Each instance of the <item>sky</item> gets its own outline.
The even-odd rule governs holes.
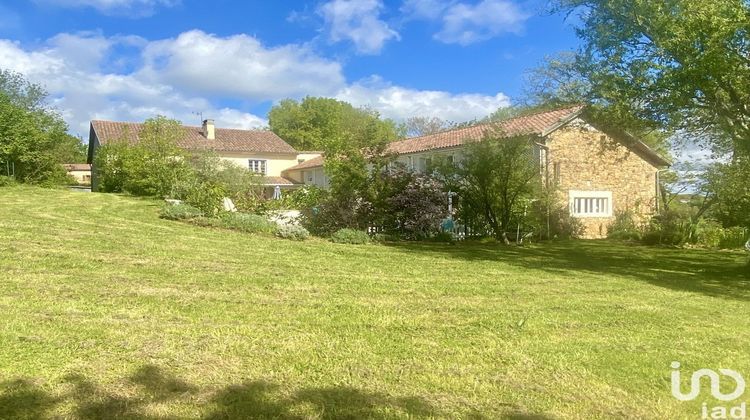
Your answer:
[[[344,0],[296,1],[90,0],[13,0],[0,2],[0,68],[13,70],[48,89],[51,104],[64,116],[72,134],[88,138],[89,120],[141,121],[160,114],[197,126],[203,118],[214,118],[218,127],[249,128],[266,126],[269,107],[285,98],[300,99],[307,95],[332,97],[379,111],[383,116],[400,121],[412,116],[433,116],[457,122],[480,118],[515,101],[523,93],[524,72],[539,65],[545,56],[576,49],[579,44],[571,24],[563,16],[548,14],[544,0]]]

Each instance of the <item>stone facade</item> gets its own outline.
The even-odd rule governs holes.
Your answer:
[[[658,200],[657,180],[659,168],[619,142],[581,120],[576,120],[547,135],[545,143],[549,150],[547,170],[551,180],[557,183],[561,201],[569,203],[569,210],[573,212],[573,196],[586,197],[588,192],[590,197],[610,197],[603,200],[609,200],[607,212],[594,217],[578,216],[585,229],[584,236],[588,238],[600,238],[606,236],[608,226],[614,221],[616,213],[631,211],[639,222],[644,222],[657,211]]]

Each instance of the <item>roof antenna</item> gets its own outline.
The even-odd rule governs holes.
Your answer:
[[[199,120],[199,125],[203,123],[203,112],[192,112],[193,115],[199,116],[200,122]]]

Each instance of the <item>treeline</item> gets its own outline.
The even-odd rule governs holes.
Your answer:
[[[47,94],[43,88],[24,79],[22,75],[5,70],[0,70],[0,176],[12,178],[20,182],[47,185],[57,185],[69,183],[70,179],[61,164],[66,163],[80,163],[86,161],[86,146],[77,138],[67,134],[68,127],[59,114],[46,104]]]

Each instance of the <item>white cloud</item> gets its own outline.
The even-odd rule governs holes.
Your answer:
[[[276,48],[267,48],[254,38],[242,35],[223,38],[197,31],[190,31],[171,39],[150,41],[134,36],[106,37],[98,33],[58,34],[36,48],[26,48],[17,42],[0,39],[0,60],[4,67],[24,74],[29,80],[43,85],[50,93],[50,101],[61,113],[70,126],[71,132],[87,136],[89,119],[140,121],[158,114],[178,119],[188,124],[198,125],[200,119],[194,112],[202,112],[204,117],[215,119],[218,126],[248,128],[266,125],[265,119],[242,109],[245,105],[228,107],[226,103],[254,105],[278,101],[287,97],[299,98],[306,95],[336,97],[359,106],[368,106],[391,118],[402,119],[412,116],[435,116],[454,121],[462,121],[484,116],[510,103],[505,95],[457,94],[441,91],[423,91],[397,86],[374,77],[348,85],[339,63],[321,58],[301,46],[289,45]]]
[[[405,0],[400,10],[407,19],[420,19],[441,22],[441,28],[433,37],[439,41],[450,44],[468,45],[495,37],[504,33],[519,33],[523,28],[524,23],[530,16],[511,0],[484,0],[474,3],[463,2],[454,0]]]
[[[381,0],[332,0],[318,7],[318,12],[324,19],[331,40],[337,42],[348,40],[353,42],[358,52],[362,54],[378,54],[386,42],[392,39],[399,40],[400,35],[379,17],[384,6]]]
[[[475,5],[470,5],[462,3],[454,4],[448,8],[442,18],[443,24],[441,31],[436,34],[435,38],[446,43],[456,43],[462,45],[466,45],[485,40],[506,32],[517,33],[523,28],[523,23],[530,16],[521,11],[517,5],[508,0],[484,0]]]
[[[152,80],[169,83],[183,90],[200,94],[217,94],[237,98],[251,98],[263,100],[308,94],[313,95],[325,94],[336,90],[345,83],[340,64],[317,56],[305,47],[296,45],[286,45],[274,48],[266,48],[255,38],[245,35],[236,35],[224,38],[194,30],[180,34],[175,38],[150,43],[144,50],[145,66],[141,73]]]
[[[435,20],[441,17],[444,11],[451,3],[450,1],[442,0],[405,0],[400,10],[407,18]]]
[[[181,3],[181,0],[35,0],[36,3],[50,5],[58,7],[70,8],[91,7],[103,14],[110,15],[126,15],[130,17],[143,17],[152,15],[158,7],[172,7]]]
[[[372,77],[355,83],[339,92],[337,98],[351,103],[357,106],[365,106],[379,111],[383,116],[398,120],[402,120],[412,116],[426,116],[437,117],[450,121],[461,122],[483,117],[502,107],[510,106],[510,100],[505,94],[501,93],[494,95],[472,94],[468,93],[454,94],[443,91],[417,90],[393,85],[384,81],[378,77]]]
[[[90,119],[103,119],[133,121],[140,121],[158,114],[176,118],[188,124],[198,124],[199,118],[192,113],[198,111],[215,119],[218,125],[227,127],[248,128],[265,125],[265,119],[244,111],[217,106],[207,97],[188,94],[165,81],[149,80],[137,71],[125,74],[103,72],[97,64],[108,60],[112,48],[122,43],[132,43],[132,38],[108,38],[94,34],[60,34],[50,39],[42,48],[30,51],[22,48],[20,44],[7,40],[0,40],[0,62],[5,63],[4,67],[22,73],[32,81],[43,85],[49,91],[51,104],[57,108],[69,124],[71,132],[87,136]]]

